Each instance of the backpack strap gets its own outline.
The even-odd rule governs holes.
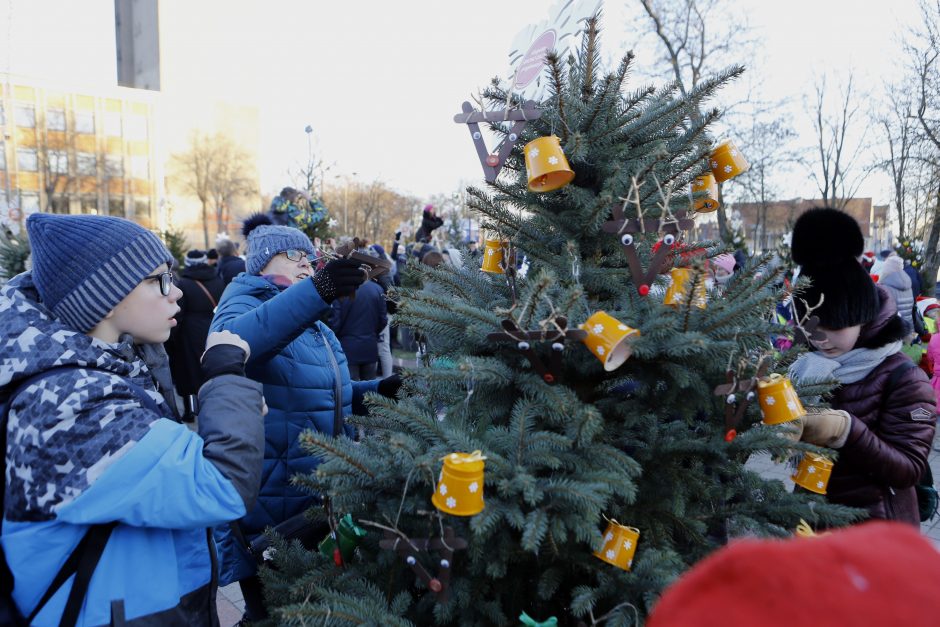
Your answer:
[[[88,585],[116,523],[116,522],[91,526],[65,561],[44,594],[27,619],[27,624],[31,623],[42,609],[68,579],[74,574],[75,578],[67,600],[65,609],[60,620],[60,627],[75,625],[87,592]],[[0,484],[0,508],[5,502],[5,479],[8,417],[13,401],[18,393],[37,382],[63,372],[83,369],[105,371],[87,366],[67,365],[50,368],[21,380],[8,395],[0,410],[0,445],[4,454],[0,464],[4,477]],[[157,403],[143,388],[132,381],[122,378],[144,407],[157,413],[161,412]],[[8,597],[12,595],[13,576],[5,559],[0,562],[0,579],[3,583],[0,592]],[[4,513],[0,510],[0,523]]]
[[[193,281],[204,293],[209,300],[212,306],[213,310],[217,307],[217,302],[210,292],[203,283],[197,280],[193,279]]]

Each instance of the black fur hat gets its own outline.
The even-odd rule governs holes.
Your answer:
[[[858,260],[864,249],[864,239],[858,224],[849,214],[830,208],[814,208],[801,215],[794,226],[792,241],[792,255],[794,262],[801,266],[801,274],[809,278],[813,284],[798,294],[795,302],[798,315],[803,316],[806,312],[802,299],[812,307],[824,296],[823,305],[811,313],[819,318],[821,326],[831,329],[840,329],[856,325],[863,325],[875,319],[881,306],[877,288]]]

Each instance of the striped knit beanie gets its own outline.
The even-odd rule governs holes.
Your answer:
[[[71,327],[84,333],[92,329],[146,277],[159,266],[171,262],[172,256],[156,236],[137,224],[122,218],[88,215],[58,215],[38,213],[29,216],[26,224],[32,252],[32,277],[42,302],[59,319]]]

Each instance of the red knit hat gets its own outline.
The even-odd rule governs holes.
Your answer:
[[[646,624],[650,627],[786,627],[850,625],[856,627],[899,625],[906,627],[924,627],[940,625],[940,553],[912,527],[898,523],[870,522],[817,537],[782,540],[742,540],[734,542],[699,563],[665,591]]]

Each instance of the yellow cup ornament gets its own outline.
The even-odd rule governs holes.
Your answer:
[[[528,187],[531,192],[550,192],[564,187],[574,179],[575,173],[571,170],[560,144],[558,136],[551,135],[546,137],[541,137],[531,141],[524,147],[525,163],[528,176]]]
[[[708,197],[694,200],[693,208],[696,212],[703,213],[707,213],[715,211],[721,206],[718,200],[718,186],[715,177],[712,173],[707,173],[703,175],[696,177],[691,185],[691,190],[693,193],[706,192]]]
[[[688,298],[689,290],[694,281],[693,269],[688,268],[673,268],[670,272],[672,281],[667,289],[663,304],[677,306],[685,303]],[[706,309],[707,295],[705,281],[700,279],[695,287],[695,292],[692,299],[692,304],[702,309]]]
[[[785,423],[801,418],[807,414],[789,379],[779,374],[774,373],[758,382],[758,396],[764,424],[772,425]]]
[[[810,453],[806,453],[801,460],[796,472],[791,478],[798,485],[812,492],[823,495],[826,494],[828,482],[832,471],[833,465],[832,461],[822,456]]]
[[[580,325],[580,329],[587,331],[587,335],[582,341],[601,362],[606,371],[613,371],[623,364],[632,354],[632,347],[630,343],[630,338],[641,335],[639,331],[619,321],[602,310],[591,315],[586,322]]]
[[[485,272],[496,274],[505,274],[505,262],[509,257],[509,242],[505,240],[493,239],[486,239],[484,245],[483,263],[481,269]]]
[[[604,542],[601,549],[593,553],[594,556],[610,564],[627,571],[631,569],[640,532],[637,528],[630,527],[619,524],[616,520],[610,520],[604,538]]]
[[[734,144],[730,141],[725,141],[712,151],[709,157],[709,165],[716,181],[720,183],[735,177],[745,172],[749,169],[749,164]]]
[[[484,480],[484,456],[478,450],[468,454],[456,452],[443,457],[443,466],[436,489],[431,500],[435,507],[444,513],[456,516],[472,516],[481,512],[485,507],[483,498]]]

